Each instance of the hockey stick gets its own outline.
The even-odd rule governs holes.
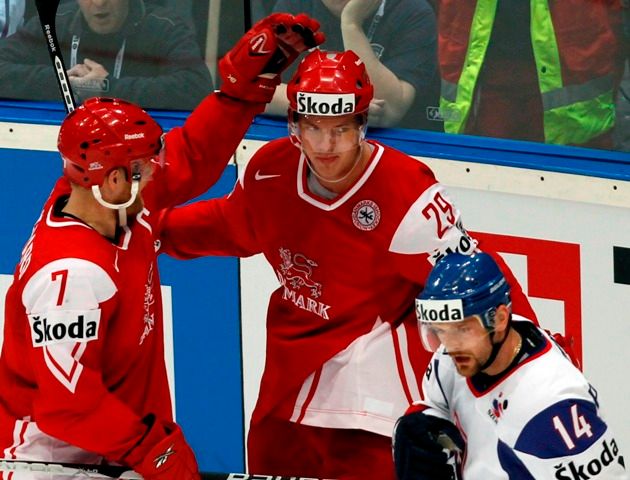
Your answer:
[[[136,480],[142,480],[142,476],[124,466],[65,463],[61,462],[57,463],[26,460],[10,460],[0,459],[0,472],[25,472],[45,474],[50,474],[50,480],[55,480],[55,475],[63,476],[64,480],[69,477],[111,479]],[[201,480],[320,480],[315,478],[305,477],[291,477],[237,473],[201,472]]]
[[[69,113],[73,111],[76,106],[65,66],[56,33],[55,19],[57,10],[60,0],[35,0],[39,18],[46,41],[47,46],[56,75],[57,82],[64,102],[66,111]]]

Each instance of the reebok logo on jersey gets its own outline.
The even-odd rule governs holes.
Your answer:
[[[155,464],[155,468],[158,469],[164,465],[167,461],[170,456],[176,453],[174,449],[173,450],[174,445],[172,444],[171,444],[164,453],[161,454],[157,456],[154,460]]]
[[[452,322],[461,321],[465,318],[464,315],[462,301],[458,299],[452,300],[426,300],[416,299],[416,315],[419,322]]]
[[[625,468],[624,457],[619,455],[619,449],[614,438],[608,444],[605,439],[602,443],[602,448],[601,452],[598,456],[583,464],[577,463],[571,460],[568,464],[562,463],[554,466],[555,470],[555,478],[558,480],[588,480],[599,476],[603,470],[615,461]]]
[[[53,311],[49,312],[45,315],[29,315],[29,321],[31,325],[31,334],[33,347],[39,347],[70,342],[87,342],[98,338],[98,329],[100,321],[100,310],[92,310],[79,313],[75,311]]]
[[[355,94],[322,94],[303,92],[297,92],[297,113],[311,115],[334,116],[353,113],[355,110]]]

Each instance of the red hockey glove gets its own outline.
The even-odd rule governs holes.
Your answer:
[[[145,420],[151,427],[141,442],[127,454],[123,461],[130,466],[146,480],[201,480],[194,454],[185,439],[181,428],[175,423],[156,420],[152,415]]]
[[[285,13],[274,13],[257,22],[219,62],[219,71],[222,83],[220,89],[225,95],[245,101],[265,103],[271,101],[276,87],[281,82],[280,73],[298,57],[301,52],[321,44],[325,38],[323,33],[319,31],[319,23],[305,14],[293,15]]]

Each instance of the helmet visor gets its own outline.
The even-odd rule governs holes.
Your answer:
[[[453,322],[439,322],[435,323],[421,322],[419,324],[420,335],[424,349],[430,352],[435,352],[439,350],[441,346],[444,346],[444,353],[455,352],[467,352],[475,349],[480,342],[485,342],[485,340],[490,333],[483,325],[481,318],[477,315],[473,315],[461,321]]]

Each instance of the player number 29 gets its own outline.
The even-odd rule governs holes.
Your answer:
[[[433,217],[435,218],[437,225],[437,235],[440,240],[443,237],[444,233],[448,230],[449,226],[455,224],[455,216],[453,212],[453,206],[442,196],[440,192],[437,192],[433,198],[433,202],[429,203],[422,211],[425,218],[429,220]]]

